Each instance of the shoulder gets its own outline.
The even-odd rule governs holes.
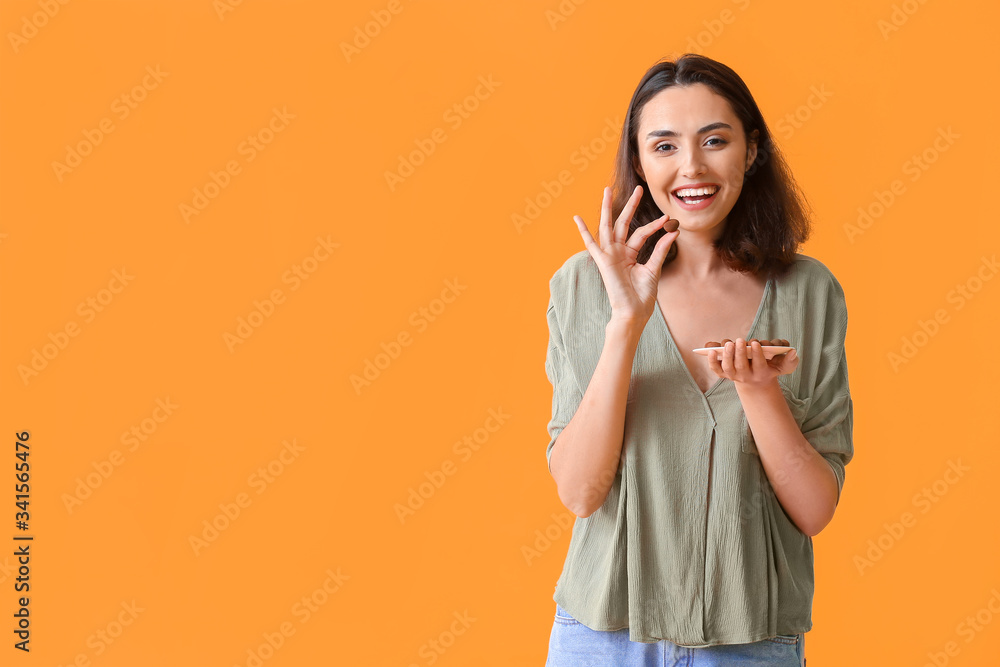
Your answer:
[[[786,275],[800,285],[803,290],[810,293],[827,292],[843,301],[844,293],[841,284],[831,270],[821,261],[813,257],[800,253],[796,253],[794,263]]]
[[[552,299],[564,299],[573,296],[577,298],[583,296],[595,294],[595,290],[603,290],[603,281],[596,263],[588,250],[585,249],[572,255],[554,272],[549,282]]]
[[[794,288],[785,290],[794,302],[789,306],[813,322],[822,323],[820,327],[828,332],[840,332],[836,335],[841,338],[845,335],[848,319],[848,309],[844,291],[840,283],[832,271],[819,260],[796,252],[796,259],[788,275]]]

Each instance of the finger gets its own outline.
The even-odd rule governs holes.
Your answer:
[[[770,361],[770,365],[778,370],[779,374],[783,374],[787,373],[786,365],[787,359],[787,353],[781,353],[783,354],[773,356]]]
[[[723,370],[727,376],[732,377],[735,371],[733,358],[734,358],[735,345],[732,341],[726,342],[721,363]]]
[[[783,371],[787,373],[793,372],[797,366],[799,359],[795,350],[793,349],[783,355],[782,363]]]
[[[665,233],[656,243],[649,259],[644,266],[649,267],[658,280],[665,259],[670,249],[671,245],[675,242],[679,235],[679,229],[672,232]]]
[[[640,202],[642,197],[642,185],[637,185],[624,207],[614,225],[614,240],[618,243],[625,243],[632,217]]]
[[[780,355],[776,355],[773,359],[778,362],[779,374],[788,374],[793,372],[798,362],[798,357],[794,355],[794,350],[784,353]]]
[[[626,240],[626,245],[637,253],[649,237],[662,229],[664,229],[669,216],[665,214],[637,228],[635,232]]]
[[[725,377],[725,375],[720,361],[721,349],[717,352],[711,352],[707,355],[711,369],[718,377]]]
[[[752,359],[751,368],[763,368],[767,366],[768,362],[765,358],[762,348],[759,341],[754,341],[750,344]]]
[[[743,374],[748,370],[749,364],[747,357],[747,352],[744,338],[738,338],[735,340],[734,349],[734,368],[738,374]]]
[[[601,215],[599,229],[599,235],[601,247],[605,249],[609,248],[612,242],[613,236],[613,232],[611,219],[612,215],[611,204],[611,187],[605,187],[603,193]]]
[[[573,218],[583,239],[586,248],[594,259],[597,260],[597,255],[595,254],[600,252],[600,248],[584,222],[579,215],[575,215]]]

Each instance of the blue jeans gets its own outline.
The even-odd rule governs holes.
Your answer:
[[[628,628],[612,631],[596,631],[579,622],[557,603],[546,667],[731,667],[805,667],[804,646],[804,633],[793,635],[780,635],[751,643],[692,648],[680,646],[666,640],[648,644],[630,641]]]

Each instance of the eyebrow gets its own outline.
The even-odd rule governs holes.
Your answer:
[[[705,126],[698,130],[697,134],[701,134],[718,129],[734,129],[729,124],[722,122],[716,122]],[[647,135],[647,139],[658,137],[676,137],[680,135],[672,130],[654,130]]]

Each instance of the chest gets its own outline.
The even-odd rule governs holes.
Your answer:
[[[706,392],[720,379],[711,369],[707,358],[691,350],[705,346],[708,341],[720,342],[726,338],[734,340],[738,337],[747,339],[761,307],[766,287],[766,279],[748,278],[723,289],[702,289],[698,290],[665,288],[658,291],[657,302],[659,313],[654,312],[654,316],[661,317],[690,374],[702,392]]]

